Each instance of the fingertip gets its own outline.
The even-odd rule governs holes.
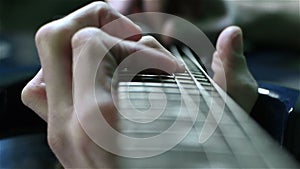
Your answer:
[[[233,54],[237,53],[238,54],[242,54],[243,52],[243,46],[242,31],[240,27],[236,26],[230,26],[228,27],[222,31],[217,41],[217,45],[216,46],[217,50],[220,55],[220,57],[226,57]]]
[[[230,26],[226,28],[225,28],[222,33],[227,34],[230,36],[232,36],[239,33],[242,34],[242,31],[240,27],[238,26]]]
[[[234,26],[230,26],[226,28],[227,31],[236,32],[242,32],[241,28],[239,26],[233,25]]]
[[[237,35],[240,34],[242,34],[242,29],[237,26],[230,26],[226,28],[221,32],[217,41],[217,50],[218,50],[226,45],[230,45],[231,40]]]

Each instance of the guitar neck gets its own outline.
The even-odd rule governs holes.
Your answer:
[[[121,72],[119,76],[120,80],[118,87],[119,108],[122,112],[120,118],[120,132],[125,135],[131,137],[138,138],[140,141],[123,143],[120,151],[128,152],[136,158],[119,158],[121,165],[131,168],[248,168],[297,168],[299,167],[294,160],[257,125],[225,92],[216,85],[203,69],[193,53],[187,48],[172,47],[171,51],[176,57],[184,62],[186,67],[186,72],[169,75],[163,74],[137,74],[131,82],[122,81],[128,77],[128,72]],[[148,144],[143,144],[152,139]]]

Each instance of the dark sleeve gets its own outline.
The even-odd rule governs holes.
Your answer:
[[[264,129],[276,140],[281,144],[282,144],[284,136],[284,133],[288,117],[288,112],[286,111],[286,107],[284,103],[277,99],[273,98],[269,96],[260,94],[250,114],[251,117]]]

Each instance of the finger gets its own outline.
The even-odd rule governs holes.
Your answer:
[[[144,36],[137,42],[143,45],[147,46],[151,48],[157,49],[164,53],[172,58],[176,59],[177,58],[170,53],[172,52],[170,52],[164,47],[152,36],[151,36],[147,35],[149,36]],[[179,60],[177,61],[181,63]]]
[[[47,92],[49,108],[67,107],[72,105],[72,90],[72,77],[71,62],[72,58],[71,41],[72,36],[79,30],[89,26],[101,28],[108,33],[119,38],[126,38],[128,34],[131,35],[139,35],[140,31],[138,27],[129,20],[115,11],[106,4],[102,2],[96,2],[98,3],[93,3],[57,21],[55,21],[42,27],[36,34],[36,43],[44,72],[45,81],[47,84]],[[105,27],[104,25],[118,18],[118,22],[114,22],[114,24]],[[134,36],[129,40],[134,40],[139,39],[139,36]]]
[[[106,3],[102,2],[94,2],[72,13],[61,20],[61,21],[66,22],[68,21],[71,22],[72,26],[76,31],[81,28],[90,26],[91,27],[96,27],[100,28],[107,33],[113,36],[117,37],[121,39],[126,39],[136,41],[141,38],[141,30],[139,26],[135,24],[130,20],[126,17],[122,15]],[[137,36],[131,36],[135,34]]]
[[[236,69],[240,69],[246,67],[246,63],[245,58],[243,54],[243,49],[242,32],[240,28],[236,26],[231,26],[227,28],[220,34],[220,35],[218,39],[216,47],[218,52],[219,57],[223,64],[224,64],[225,68]]]
[[[184,65],[183,63],[174,56],[166,49],[154,38],[151,36],[145,36],[141,38],[141,40],[136,44],[128,41],[118,46],[120,48],[115,51],[123,50],[124,52],[128,51],[125,55],[121,55],[120,61],[127,59],[128,55],[132,54],[136,55],[135,59],[136,59],[134,64],[131,66],[141,65],[141,67],[145,67],[150,66],[151,61],[152,62],[156,62],[157,66],[163,68],[161,67],[166,67],[166,70],[170,70],[171,73],[179,72],[183,72],[185,70]],[[146,61],[148,60],[149,62]]]
[[[80,120],[83,125],[89,124],[92,125],[95,120],[95,112],[101,111],[102,114],[109,124],[113,126],[113,123],[115,118],[113,108],[109,109],[107,105],[111,105],[112,101],[111,100],[110,90],[111,86],[111,79],[112,73],[110,73],[117,65],[115,58],[111,56],[108,48],[104,45],[103,41],[107,41],[108,35],[99,29],[91,28],[84,28],[79,31],[74,35],[72,39],[73,59],[73,96],[75,111]],[[99,97],[96,104],[94,103],[95,99],[91,97],[94,96]],[[101,130],[97,130],[98,133],[105,134],[105,132]],[[98,121],[94,123],[100,123]],[[104,62],[104,57],[106,59]]]
[[[45,86],[42,68],[31,81],[26,85],[22,91],[21,98],[23,103],[30,108],[40,116],[43,120],[47,121],[48,106],[47,101],[46,91]]]
[[[137,42],[142,44],[148,46],[152,48],[160,49],[164,49],[164,51],[168,51],[152,36],[149,35],[145,36],[144,36]]]
[[[161,52],[163,51],[148,47],[141,43],[149,43],[148,39],[153,39],[149,37],[143,40],[138,42],[138,43],[126,40],[121,41],[121,39],[112,36],[98,29],[92,28],[81,29],[78,33],[76,33],[72,40],[72,46],[74,50],[74,56],[76,59],[81,56],[92,55],[99,56],[99,53],[104,53],[102,52],[108,53],[108,49],[112,55],[117,63],[121,62],[129,56],[133,54],[138,54],[135,58],[134,63],[132,63],[132,66],[147,67],[149,63],[155,62],[159,67],[163,67],[170,72],[175,73],[176,71],[184,69],[182,63],[173,57],[171,57],[167,51]],[[151,46],[160,48],[165,49],[157,43],[155,46],[155,41]],[[104,49],[101,49],[101,45],[105,47]],[[90,63],[94,63],[92,60]]]
[[[184,69],[182,61],[179,60],[160,43],[152,36],[144,36],[137,42],[143,45],[148,46],[148,47],[156,49],[162,52],[168,56],[176,61],[178,65],[178,67],[177,71],[180,72],[184,72],[185,69]]]
[[[111,87],[114,82],[112,75],[116,69],[118,61],[122,63],[129,57],[136,53],[137,54],[133,61],[128,64],[124,64],[130,68],[134,67],[143,68],[153,67],[151,66],[163,67],[168,72],[175,73],[179,64],[173,59],[171,57],[160,51],[135,42],[125,40],[123,41],[104,32],[99,29],[91,28],[86,28],[77,32],[72,39],[72,47],[74,55],[73,79],[74,103],[76,109],[77,117],[83,117],[82,124],[89,124],[96,119],[95,114],[96,110],[101,110],[101,112],[105,119],[113,126],[117,119],[114,113],[114,108],[112,100],[113,93],[111,93]],[[95,99],[90,96],[96,96],[98,103],[94,103]],[[101,105],[100,109],[97,107]],[[97,132],[101,130],[100,128]]]
[[[214,81],[223,88],[227,89],[227,93],[247,112],[250,112],[257,98],[257,84],[255,80],[249,71],[247,66],[245,57],[243,54],[243,46],[242,33],[240,27],[232,26],[225,29],[221,34],[218,39],[217,46],[217,50],[213,56],[212,67],[214,74]]]

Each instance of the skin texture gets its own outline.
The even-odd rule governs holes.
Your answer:
[[[79,79],[74,79],[74,66],[79,56],[85,56],[88,62],[95,62],[94,53],[104,52],[114,43],[132,33],[137,35],[126,40],[122,41],[105,56],[104,62],[100,65],[96,79],[96,95],[101,97],[103,109],[103,115],[112,126],[117,125],[116,111],[111,98],[110,87],[112,71],[117,65],[123,59],[131,53],[138,51],[142,53],[142,56],[152,59],[163,65],[172,72],[181,72],[185,70],[180,62],[174,59],[169,52],[164,49],[154,38],[147,36],[142,38],[140,28],[105,3],[101,2],[95,2],[84,7],[59,20],[51,22],[40,28],[36,34],[36,44],[41,62],[42,68],[39,72],[24,88],[22,92],[22,101],[48,123],[48,142],[52,150],[65,168],[115,168],[115,156],[107,152],[95,144],[86,134],[82,128],[77,118],[74,108],[74,99],[73,92],[86,90],[90,90],[78,87]],[[247,97],[248,100],[245,106],[244,101],[239,103],[247,110],[253,105],[256,99],[256,95],[248,92],[252,90],[256,92],[257,86],[246,66],[245,58],[242,53],[242,36],[235,37],[242,32],[238,27],[229,27],[220,36],[218,41],[216,55],[215,53],[212,66],[215,73],[214,79],[222,88],[222,79],[218,79],[218,63],[221,62],[225,65],[226,78],[233,80],[227,87],[240,91],[236,93],[228,91],[231,96],[238,101],[246,96],[251,95],[252,98]],[[117,18],[121,18],[118,26],[101,28],[103,25]],[[89,114],[97,108],[87,106],[84,119],[89,119]],[[99,132],[99,137],[107,137],[109,134],[103,131]],[[142,57],[136,64],[142,64]],[[108,138],[113,142],[115,138]],[[88,122],[93,125],[93,120]],[[88,50],[83,50],[86,46]]]

